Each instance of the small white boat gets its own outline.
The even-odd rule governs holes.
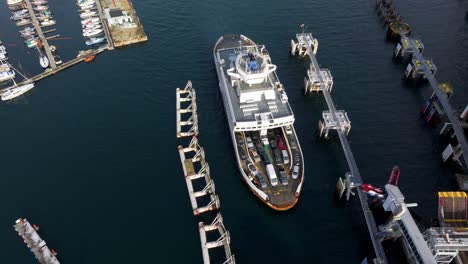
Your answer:
[[[82,13],[81,12],[80,16],[82,19],[87,18],[89,18],[98,14],[97,13],[96,11],[87,11]]]
[[[22,19],[17,22],[16,23],[17,26],[22,26],[33,22],[31,22],[31,19],[27,18],[23,18],[25,19]]]
[[[105,41],[105,38],[103,37],[94,37],[90,38],[90,39],[86,41],[86,45],[91,46],[91,45],[95,45],[101,43]]]
[[[102,33],[103,30],[101,29],[92,29],[90,30],[85,30],[83,34],[84,37],[89,37],[96,36]]]
[[[10,6],[13,6],[21,4],[23,1],[24,0],[7,0],[7,4]]]
[[[31,4],[36,5],[43,5],[48,3],[48,1],[46,0],[34,0],[36,1],[32,1]]]
[[[51,26],[56,24],[56,22],[54,20],[46,19],[45,20],[41,22],[41,26]]]
[[[56,46],[52,45],[50,45],[50,51],[53,53],[55,53],[56,49]]]
[[[31,27],[28,27],[24,28],[25,29],[18,31],[22,34],[24,33],[35,32],[35,28]]]
[[[102,25],[98,23],[92,23],[84,25],[83,26],[83,30],[88,29],[97,29],[102,28]]]
[[[25,18],[29,18],[31,16],[27,13],[23,13],[25,14],[12,14],[14,15],[9,18],[12,20],[20,20]]]
[[[95,1],[93,0],[79,0],[78,2],[77,0],[77,5],[79,6],[86,5],[95,4]]]
[[[0,60],[6,61],[7,59],[8,61],[8,58],[6,54],[0,53]]]
[[[40,5],[33,8],[33,9],[37,11],[41,11],[48,10],[49,8],[48,6],[44,5]]]
[[[54,55],[54,60],[56,65],[59,65],[63,63],[62,59],[61,58],[59,55]]]
[[[98,18],[88,18],[81,21],[82,26],[83,25],[91,23],[96,23],[100,21],[100,19]]]
[[[49,67],[49,62],[48,58],[44,55],[41,55],[39,62],[40,60],[40,64],[44,69]]]
[[[4,101],[10,100],[19,96],[34,88],[34,83],[30,83],[28,84],[23,85],[19,86],[16,86],[5,91],[0,95],[3,102]]]
[[[0,64],[0,82],[2,82],[15,78],[15,72],[11,69],[9,65],[5,63],[1,63],[3,64]]]
[[[90,4],[92,5],[86,5],[80,6],[81,11],[85,11],[89,10],[88,11],[92,9],[93,9],[97,8],[95,6],[95,4]]]

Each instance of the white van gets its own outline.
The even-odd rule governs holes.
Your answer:
[[[277,186],[278,184],[278,179],[276,173],[272,164],[268,164],[267,166],[266,164],[266,169],[270,182],[272,186]]]

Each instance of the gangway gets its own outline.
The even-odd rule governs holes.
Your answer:
[[[350,171],[347,175],[344,183],[340,182],[347,189],[347,198],[353,193],[351,189],[363,183],[362,179],[346,136],[349,132],[351,127],[351,123],[345,111],[337,111],[330,94],[333,83],[331,76],[328,70],[321,70],[315,56],[318,48],[318,40],[314,38],[311,33],[303,33],[296,34],[297,42],[291,40],[291,55],[309,56],[311,62],[311,66],[308,72],[309,79],[305,81],[306,87],[306,94],[308,90],[314,91],[318,90],[322,92],[329,110],[324,112],[324,122],[330,125],[324,127],[327,136],[330,129],[336,130],[342,146]],[[357,193],[361,204],[376,256],[376,263],[387,263],[383,247],[378,237],[378,231],[374,217],[369,207],[367,199],[367,194],[363,192],[360,188],[356,188]],[[307,87],[312,82],[314,89]]]

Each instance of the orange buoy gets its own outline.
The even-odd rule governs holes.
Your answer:
[[[40,49],[41,48],[43,47],[42,42],[41,40],[37,40],[37,45]]]
[[[92,62],[90,61],[94,60],[95,56],[94,55],[90,55],[86,57],[84,61],[87,62]]]
[[[51,249],[51,253],[55,256],[58,254],[54,249]]]

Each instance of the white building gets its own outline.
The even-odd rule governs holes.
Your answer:
[[[114,8],[110,9],[111,8],[106,8],[104,11],[107,20],[109,25],[111,26],[116,25],[121,25],[127,22],[128,23],[132,23],[133,21],[126,11],[124,11],[118,8]]]

